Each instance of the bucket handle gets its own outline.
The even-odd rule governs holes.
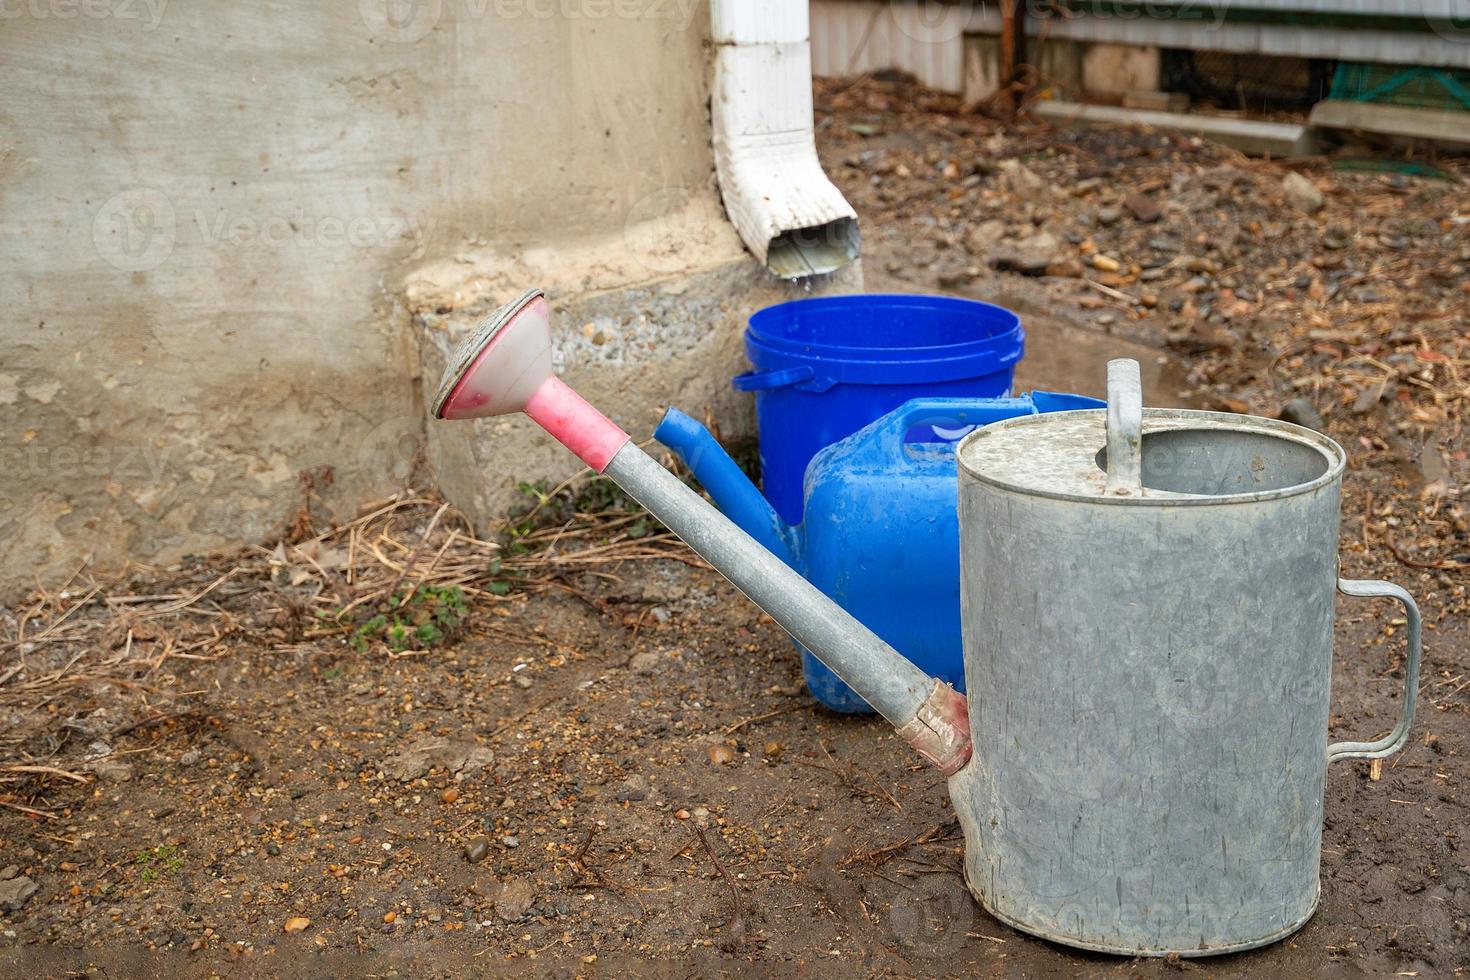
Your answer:
[[[1327,759],[1329,763],[1345,759],[1381,759],[1396,753],[1406,742],[1415,716],[1421,657],[1421,614],[1412,596],[1402,587],[1385,581],[1339,579],[1337,586],[1341,594],[1358,597],[1387,597],[1397,599],[1403,606],[1409,631],[1408,640],[1409,657],[1405,670],[1403,701],[1398,722],[1388,735],[1370,742],[1355,742],[1347,741],[1328,744]]]
[[[808,364],[763,372],[752,371],[743,373],[732,378],[732,385],[736,391],[749,392],[775,389],[812,381],[815,375],[814,370]]]
[[[1138,496],[1142,494],[1141,472],[1142,396],[1139,363],[1134,359],[1120,358],[1111,360],[1107,363],[1107,409],[1106,416],[1107,462],[1106,493],[1119,496]]]

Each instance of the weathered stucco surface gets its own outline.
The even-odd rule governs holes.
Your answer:
[[[629,426],[649,427],[655,399],[678,397],[691,412],[714,402],[738,360],[739,312],[777,293],[724,225],[712,179],[707,113],[707,9],[697,0],[386,0],[262,7],[219,0],[43,0],[5,7],[0,35],[0,222],[6,241],[0,259],[0,594],[67,577],[89,555],[97,568],[117,568],[128,558],[157,562],[270,538],[299,506],[298,472],[331,466],[325,502],[342,513],[399,485],[403,461],[423,436],[419,334],[444,331],[536,273],[563,314],[559,353],[570,376]],[[501,472],[535,479],[570,466],[544,444],[521,437],[496,445]],[[696,321],[678,301],[710,290]],[[603,345],[581,332],[586,322],[608,328]]]
[[[690,219],[687,215],[658,229],[658,249],[636,235],[523,257],[511,264],[486,264],[472,277],[477,288],[454,290],[460,296],[474,295],[453,309],[425,301],[426,279],[410,285],[422,360],[421,380],[425,404],[431,400],[454,349],[484,316],[531,284],[544,288],[552,308],[553,366],[563,378],[640,442],[647,440],[669,405],[710,421],[722,436],[742,435],[754,430],[753,398],[732,391],[730,376],[747,368],[742,341],[745,321],[759,307],[808,295],[813,290],[841,292],[861,289],[861,268],[856,264],[817,282],[792,283],[774,278],[743,251],[734,229],[726,223]],[[542,480],[554,484],[584,468],[579,460],[523,415],[464,422],[430,422],[425,456],[430,476],[456,506],[482,526],[500,516],[516,496],[516,482]],[[630,275],[630,265],[661,266],[676,255],[699,255],[699,268],[640,280]]]

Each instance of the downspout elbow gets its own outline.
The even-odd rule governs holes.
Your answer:
[[[808,3],[789,0],[711,0],[711,24],[717,51],[711,109],[714,153],[720,190],[728,216],[752,254],[775,274],[787,280],[832,273],[855,261],[859,254],[860,240],[856,212],[822,170],[816,151],[813,124]]]

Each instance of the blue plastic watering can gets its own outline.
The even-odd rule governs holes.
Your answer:
[[[704,427],[678,409],[668,409],[654,437],[680,456],[727,517],[924,671],[963,691],[955,443],[975,427],[1019,416],[1105,407],[1102,401],[1077,395],[1036,392],[1009,398],[916,398],[816,455],[807,468],[804,483],[804,521],[790,527]],[[803,668],[809,690],[824,705],[839,712],[867,712],[873,709],[815,657],[803,648]],[[931,441],[936,434],[953,442],[909,441],[917,437]]]

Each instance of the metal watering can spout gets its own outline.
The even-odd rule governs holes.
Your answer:
[[[702,424],[676,408],[669,408],[654,433],[654,438],[675,452],[684,462],[713,499],[718,508],[738,526],[763,546],[789,565],[795,564],[800,551],[800,529],[789,526],[780,517],[761,492]]]
[[[463,342],[447,368],[432,409],[438,419],[471,419],[524,412],[596,471],[607,476],[666,525],[893,724],[903,738],[947,776],[961,769],[972,755],[966,699],[949,686],[921,671],[641,450],[630,437],[552,373],[549,307],[540,289],[531,289],[487,317]]]

